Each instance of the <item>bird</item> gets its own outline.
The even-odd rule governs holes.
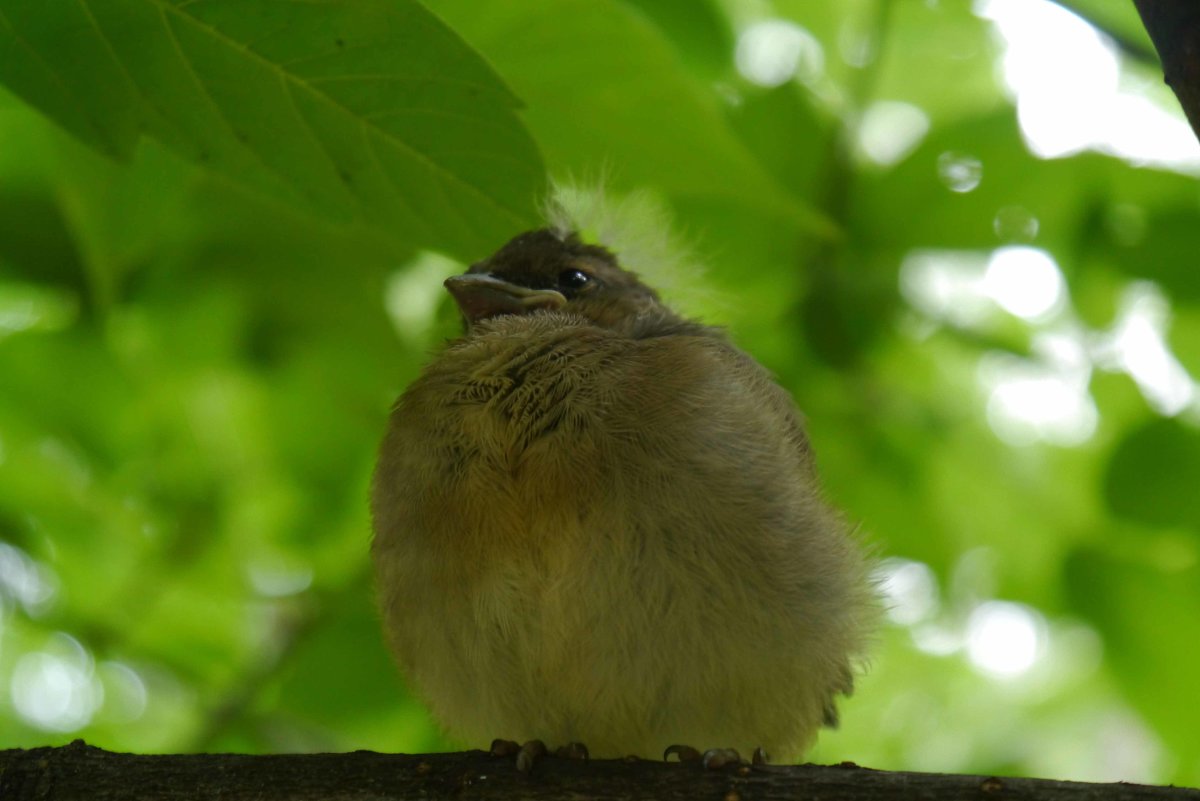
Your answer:
[[[837,697],[850,694],[871,636],[877,606],[867,547],[823,494],[803,417],[788,392],[720,328],[678,315],[609,249],[560,226],[524,232],[444,284],[463,317],[463,335],[446,343],[393,405],[371,483],[372,557],[385,639],[410,687],[453,741],[582,744],[592,757],[680,755],[746,753],[796,760],[810,747],[821,725],[837,725]]]

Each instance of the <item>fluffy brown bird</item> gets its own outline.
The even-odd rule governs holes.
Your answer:
[[[540,230],[519,235],[491,257],[445,283],[465,317],[466,335],[450,343],[396,402],[381,449],[372,489],[373,555],[387,640],[412,685],[453,738],[480,745],[497,736],[585,744],[594,756],[657,756],[674,743],[766,750],[776,756],[799,757],[821,725],[836,722],[835,697],[852,687],[852,667],[864,646],[874,607],[865,558],[839,518],[822,500],[802,420],[790,398],[754,360],[731,344],[721,330],[679,317],[607,250],[561,232]]]

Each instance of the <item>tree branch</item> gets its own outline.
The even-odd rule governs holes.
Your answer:
[[[1143,23],[1160,57],[1166,82],[1174,91],[1196,135],[1200,139],[1200,3],[1195,0],[1134,0]]]
[[[219,798],[223,801],[359,801],[409,798],[590,799],[709,799],[766,801],[803,798],[839,801],[1200,801],[1200,790],[1119,783],[1097,784],[1033,779],[875,771],[851,766],[755,766],[708,772],[696,765],[636,760],[575,761],[546,757],[529,776],[517,772],[511,758],[498,758],[481,751],[418,755],[389,755],[363,751],[345,754],[279,755],[205,754],[183,755],[138,755],[111,753],[77,741],[67,746],[0,751],[0,798],[11,801],[53,798],[57,801],[108,801],[112,799],[161,799],[165,801]]]

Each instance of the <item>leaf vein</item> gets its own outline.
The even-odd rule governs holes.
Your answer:
[[[479,187],[451,171],[405,141],[372,124],[326,93],[319,91],[304,79],[282,68],[277,64],[246,48],[244,44],[232,39],[221,31],[191,15],[183,14],[164,0],[144,0],[158,5],[164,15],[169,11],[204,29],[212,37],[242,51],[285,79],[336,109],[341,111],[360,121],[364,125],[368,125],[387,141],[407,152],[411,158],[424,164],[449,183],[457,186],[518,223],[526,222],[520,213],[497,200]],[[289,2],[312,2],[312,0],[289,0]],[[172,40],[179,49],[178,41],[172,33]]]

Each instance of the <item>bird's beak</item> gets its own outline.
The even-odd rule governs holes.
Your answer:
[[[523,315],[541,309],[558,309],[566,303],[566,298],[558,291],[547,289],[532,289],[513,284],[486,274],[462,274],[445,279],[444,285],[454,298],[466,320],[472,324],[481,320],[504,314]]]

